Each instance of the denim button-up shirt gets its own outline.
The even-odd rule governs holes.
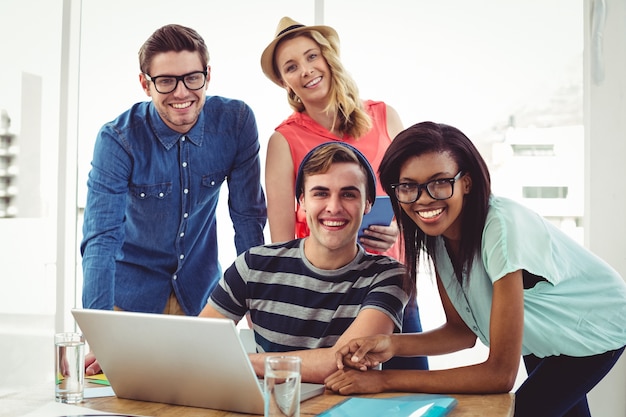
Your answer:
[[[221,185],[226,181],[229,188],[229,209],[234,228],[234,240],[238,255],[253,246],[264,244],[263,230],[266,220],[265,196],[261,187],[258,133],[253,111],[244,102],[209,95],[198,120],[191,130],[183,135],[172,130],[162,121],[151,101],[141,102],[101,128],[96,141],[88,185],[81,248],[83,268],[83,308],[112,309],[114,305],[125,310],[155,313],[162,313],[170,293],[174,291],[186,315],[197,315],[205,305],[209,295],[221,276],[216,228],[216,211]]]

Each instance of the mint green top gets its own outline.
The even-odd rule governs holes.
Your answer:
[[[524,270],[548,280],[538,282],[534,287],[524,290],[524,332],[522,354],[533,354],[539,357],[553,356],[561,354],[578,357],[594,355],[619,348],[626,344],[626,284],[623,278],[605,262],[579,244],[538,214],[509,199],[492,196],[482,238],[482,250],[474,262],[468,278],[465,274],[463,288],[458,284],[442,236],[438,238],[436,252],[438,261],[436,267],[448,295],[461,317],[485,345],[490,346],[489,329],[493,283],[507,274],[519,270]]]

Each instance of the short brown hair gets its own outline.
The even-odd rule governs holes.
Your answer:
[[[307,153],[300,164],[296,178],[296,190],[295,188],[296,199],[299,199],[303,192],[304,177],[312,175],[321,174],[327,172],[332,164],[345,162],[358,164],[366,177],[366,199],[373,204],[376,198],[376,181],[374,172],[371,166],[362,153],[351,145],[344,142],[327,142],[317,146]]]
[[[193,29],[181,25],[173,24],[169,24],[157,29],[144,43],[138,52],[140,69],[142,73],[149,74],[151,63],[156,54],[173,51],[178,52],[183,51],[198,52],[205,69],[208,65],[209,61],[209,53],[206,45],[202,37]]]

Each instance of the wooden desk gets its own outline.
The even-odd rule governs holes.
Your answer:
[[[259,415],[250,415],[224,411],[172,405],[157,403],[120,399],[116,397],[105,397],[101,398],[86,399],[80,406],[107,412],[124,413],[146,416],[165,417],[257,417]],[[448,417],[512,417],[514,410],[514,394],[498,394],[496,395],[451,395],[458,400],[458,404]],[[332,394],[329,390],[324,394],[301,403],[301,417],[310,417],[315,416],[348,397]],[[390,397],[403,395],[398,393],[384,393],[386,394],[368,395],[366,397]]]

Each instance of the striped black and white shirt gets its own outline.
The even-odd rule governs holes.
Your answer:
[[[238,322],[249,310],[253,326],[258,352],[277,352],[293,350],[332,347],[362,309],[373,308],[386,313],[395,324],[397,332],[401,330],[403,310],[408,298],[401,286],[405,268],[397,261],[387,256],[368,254],[360,245],[357,256],[348,264],[337,270],[322,270],[312,265],[304,255],[304,239],[255,247],[240,255],[224,275],[208,301],[219,313]]]

